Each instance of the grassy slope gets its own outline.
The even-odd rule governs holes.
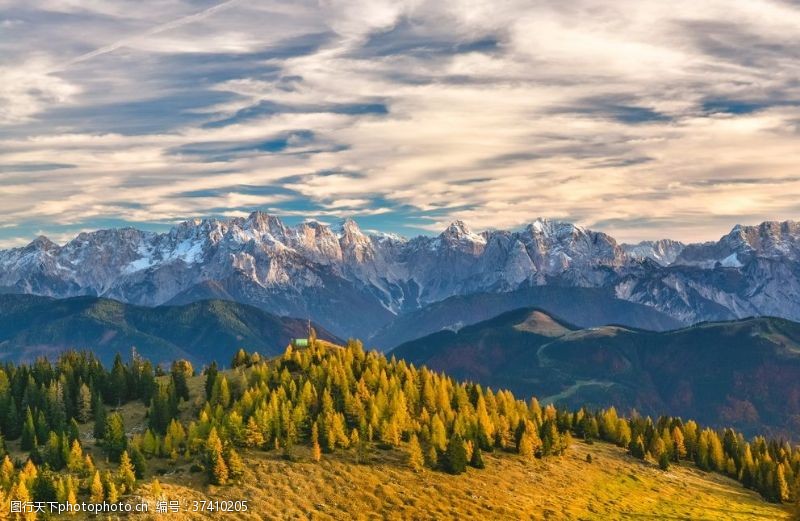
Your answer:
[[[168,499],[181,499],[189,506],[192,500],[249,500],[250,511],[246,514],[191,514],[184,509],[180,515],[170,515],[170,519],[238,518],[243,519],[626,519],[634,518],[716,520],[787,519],[786,507],[766,503],[757,495],[729,479],[682,465],[664,473],[655,466],[627,456],[623,450],[609,444],[576,442],[564,457],[526,462],[512,454],[497,453],[485,455],[486,470],[469,469],[465,475],[455,476],[428,470],[417,474],[407,468],[402,452],[373,449],[365,463],[357,463],[352,452],[343,451],[323,456],[321,463],[312,463],[308,449],[302,446],[296,450],[297,462],[286,461],[275,451],[241,451],[247,470],[240,482],[222,487],[207,486],[204,474],[190,473],[186,463],[173,464],[164,460],[150,460],[149,474],[140,491],[155,506],[153,498],[149,496],[149,483],[156,472]],[[129,403],[121,409],[129,431],[140,431],[146,424],[144,407],[139,403]],[[190,383],[193,399],[182,411],[184,421],[194,417],[192,409],[198,404],[203,382],[202,377],[194,377]],[[91,450],[100,468],[104,467],[102,452],[95,447]],[[593,464],[585,461],[587,453],[593,454]],[[165,519],[163,515],[138,518]]]
[[[172,475],[164,479],[164,490],[170,496],[189,500],[210,498],[249,499],[252,513],[242,519],[613,519],[629,518],[734,520],[787,518],[787,512],[781,507],[769,504],[729,479],[681,466],[664,473],[652,465],[641,463],[625,455],[622,450],[610,445],[576,443],[565,457],[527,463],[513,455],[502,454],[486,455],[487,468],[481,471],[471,469],[464,475],[454,476],[432,471],[416,474],[405,467],[403,455],[393,451],[376,451],[368,464],[356,464],[348,453],[324,457],[320,464],[311,463],[306,453],[300,453],[301,462],[287,462],[270,453],[243,453],[249,468],[240,485],[203,488],[201,476]],[[594,463],[585,462],[586,453],[593,453]],[[188,519],[200,519],[204,517],[184,515]]]

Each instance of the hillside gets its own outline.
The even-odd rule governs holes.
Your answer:
[[[408,361],[496,387],[506,387],[521,395],[534,395],[571,407],[582,406],[605,407],[613,404],[624,410],[634,408],[646,414],[671,414],[695,418],[718,426],[731,425],[751,433],[764,431],[794,436],[800,426],[800,403],[795,397],[800,396],[800,324],[778,318],[759,318],[717,323],[706,323],[669,332],[653,332],[615,326],[580,329],[536,309],[519,309],[457,331],[443,331],[399,346],[391,354]]]
[[[790,518],[787,507],[769,503],[729,478],[699,470],[687,464],[674,465],[665,473],[652,463],[639,461],[612,444],[575,442],[561,458],[527,461],[513,454],[498,452],[484,455],[486,468],[455,476],[432,470],[415,472],[409,468],[405,451],[374,446],[359,458],[353,448],[324,455],[319,463],[314,463],[310,449],[298,446],[293,461],[287,461],[281,451],[241,450],[241,456],[246,463],[243,476],[226,486],[208,485],[204,474],[191,472],[189,462],[152,459],[139,493],[155,508],[151,481],[157,477],[165,499],[181,499],[187,507],[193,500],[249,500],[249,513],[213,516],[226,519],[479,519],[483,520],[504,519],[629,519],[633,517],[717,520],[777,520]],[[189,380],[190,400],[181,406],[180,419],[190,422],[203,401],[204,377],[198,375]],[[147,426],[146,409],[134,401],[119,408],[130,433],[141,433]],[[209,519],[209,514],[188,513],[186,506],[180,514],[171,514],[172,519]],[[98,463],[104,459],[104,450],[87,442],[87,450]],[[82,429],[85,439],[92,439],[89,424]],[[226,370],[225,375],[232,379],[235,372]],[[157,516],[139,516],[148,519],[163,519]],[[585,461],[591,453],[592,463]]]
[[[240,519],[397,519],[459,519],[492,520],[546,519],[561,520],[587,519],[606,520],[635,518],[717,520],[777,520],[790,518],[785,507],[768,503],[730,479],[683,466],[662,473],[655,465],[640,462],[626,455],[623,450],[606,443],[577,443],[567,454],[556,461],[525,462],[512,455],[500,454],[486,456],[486,469],[455,476],[433,471],[415,473],[406,466],[404,453],[376,450],[367,463],[357,463],[351,454],[335,454],[315,464],[308,455],[298,462],[288,462],[274,453],[246,452],[241,455],[249,463],[240,483],[227,487],[205,487],[201,479],[188,477],[185,470],[162,479],[162,487],[168,497],[192,499],[251,499],[252,514]],[[179,519],[205,519],[209,517],[184,513]],[[586,454],[592,454],[593,463],[586,463]]]
[[[709,519],[786,519],[800,489],[800,448],[759,437],[750,441],[732,430],[717,431],[677,418],[620,417],[614,410],[568,410],[517,399],[508,391],[495,392],[365,350],[356,340],[342,347],[311,337],[309,348],[287,348],[282,356],[267,360],[240,350],[232,360],[232,370],[218,371],[213,364],[200,376],[184,361],[172,364],[169,375],[156,377],[150,362],[139,358],[104,369],[91,353],[66,352],[56,364],[0,366],[0,492],[0,501],[34,501],[78,505],[82,502],[132,505],[148,501],[151,513],[130,518],[163,519],[152,514],[157,500],[176,500],[180,506],[175,519],[237,518],[246,519],[621,519],[633,517]],[[538,312],[520,325],[552,337],[563,334],[565,326]],[[247,512],[225,513],[242,505],[247,500]]]
[[[484,293],[454,296],[427,306],[418,310],[399,315],[369,339],[370,346],[387,350],[409,341],[446,329],[456,330],[491,318],[501,313],[524,307],[538,307],[582,327],[592,327],[614,323],[642,329],[659,331],[680,328],[685,324],[651,307],[611,297],[607,290],[595,288],[582,288],[536,286],[503,293]]]
[[[29,361],[40,355],[55,356],[66,348],[91,349],[104,363],[110,363],[117,352],[127,355],[133,345],[141,355],[155,362],[168,362],[182,357],[202,365],[216,359],[225,363],[243,345],[267,355],[275,355],[294,338],[307,336],[308,322],[304,320],[276,316],[254,307],[228,301],[208,300],[181,306],[142,307],[94,297],[81,297],[59,300],[29,295],[0,294],[0,361]],[[337,338],[317,326],[321,338],[332,340]]]

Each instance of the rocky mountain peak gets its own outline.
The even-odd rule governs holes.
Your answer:
[[[349,217],[347,217],[340,222],[339,227],[340,236],[352,240],[357,238],[366,237],[361,230],[359,226],[356,221]]]
[[[723,237],[722,241],[726,242],[733,248],[741,250],[751,250],[758,255],[771,256],[789,253],[796,254],[800,248],[800,223],[792,221],[767,221],[755,226],[736,225],[729,234]]]
[[[26,249],[50,251],[59,248],[59,246],[47,237],[43,235],[39,235],[30,243],[25,247]]]
[[[467,242],[485,244],[487,240],[483,236],[473,232],[463,220],[455,220],[438,236],[442,239],[448,242]]]
[[[675,261],[676,264],[692,265],[704,267],[720,266],[725,267],[740,268],[751,259],[785,259],[800,262],[800,223],[792,221],[767,221],[758,225],[752,226],[737,225],[717,242],[687,245]]]

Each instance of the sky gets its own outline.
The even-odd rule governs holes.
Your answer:
[[[474,230],[518,228],[540,216],[570,221],[608,233],[625,242],[666,237],[687,241],[716,240],[734,225],[799,218],[800,196],[800,1],[796,0],[513,0],[387,1],[153,0],[0,0],[0,248],[23,245],[42,233],[62,243],[80,231],[122,226],[161,230],[192,217],[245,215],[256,209],[276,214],[293,223],[309,218],[332,223],[349,215],[364,228],[408,235],[439,233],[451,220],[464,219]]]

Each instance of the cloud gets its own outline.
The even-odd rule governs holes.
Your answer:
[[[259,207],[292,218],[334,219],[344,215],[360,215],[371,227],[407,233],[436,232],[458,217],[479,229],[521,226],[538,216],[557,217],[600,228],[626,241],[669,236],[684,240],[713,239],[735,223],[799,217],[800,49],[795,36],[800,20],[800,4],[768,0],[657,1],[653,0],[451,2],[327,0],[320,2],[223,2],[176,0],[145,2],[135,13],[122,0],[10,2],[4,16],[0,65],[0,96],[0,222],[18,223],[0,230],[0,241],[8,242],[40,230],[63,236],[77,230],[115,224],[163,227],[181,218],[208,215],[240,215]]]
[[[228,0],[196,13],[179,18],[166,23],[160,24],[139,34],[121,39],[73,58],[57,66],[52,72],[56,72],[105,54],[111,53],[131,44],[135,43],[139,40],[146,40],[149,38],[168,31],[177,29],[185,25],[195,23],[234,6],[241,0]]]

